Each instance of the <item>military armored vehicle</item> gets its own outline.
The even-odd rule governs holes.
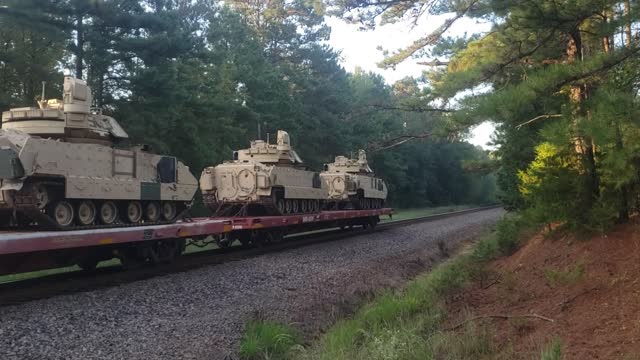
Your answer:
[[[38,107],[13,108],[3,113],[0,134],[0,218],[4,225],[35,225],[56,228],[114,226],[122,224],[150,224],[175,221],[190,204],[198,186],[197,180],[185,165],[174,157],[151,154],[145,146],[117,147],[129,136],[114,119],[102,114],[101,110],[93,108],[91,90],[84,81],[65,76],[62,100],[45,100],[44,91]]]
[[[357,159],[348,158],[344,156],[337,156],[334,162],[325,165],[324,170],[320,175],[327,188],[329,193],[327,205],[329,209],[344,209],[348,208],[363,209],[373,209],[383,207],[386,199],[388,190],[383,180],[375,177],[371,168],[369,167],[365,151],[360,149]]]
[[[289,134],[279,129],[277,133],[277,144],[271,144],[262,140],[251,141],[250,148],[234,152],[234,159],[214,167],[208,167],[203,170],[200,180],[200,186],[205,204],[216,215],[277,215],[316,212],[320,210],[327,197],[327,192],[322,183],[318,172],[308,171],[300,158],[291,146]]]

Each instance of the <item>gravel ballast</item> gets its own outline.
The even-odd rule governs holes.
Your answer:
[[[444,243],[450,249],[477,238],[502,216],[503,210],[494,209],[433,221],[392,228],[348,238],[198,269],[96,291],[63,296],[0,308],[0,359],[234,359],[245,321],[257,317],[289,323],[308,334],[313,334],[338,316],[351,312],[364,297],[383,287],[396,287],[443,258],[438,243]]]

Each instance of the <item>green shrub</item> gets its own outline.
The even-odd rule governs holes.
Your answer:
[[[340,321],[324,335],[320,342],[300,356],[306,359],[347,359],[351,360],[400,359],[475,359],[489,355],[493,350],[487,329],[477,327],[471,323],[463,329],[463,333],[439,331],[446,316],[446,299],[485,269],[486,262],[500,255],[512,253],[517,247],[524,231],[530,228],[527,218],[519,215],[508,215],[499,221],[493,233],[478,242],[471,253],[462,255],[440,265],[430,272],[419,276],[408,284],[402,293],[385,292],[357,312],[352,319]]]
[[[267,321],[259,321],[255,320],[250,322],[246,325],[245,334],[240,345],[240,356],[244,359],[281,359],[285,358],[289,351],[297,345],[302,344],[302,336],[296,331],[287,326]]]
[[[556,338],[548,345],[541,350],[540,359],[543,360],[562,360],[562,345],[559,339]]]
[[[544,272],[546,278],[550,286],[554,287],[558,285],[569,285],[574,284],[579,281],[584,277],[585,271],[585,264],[581,261],[576,264],[567,268],[566,270],[561,270],[545,269]]]

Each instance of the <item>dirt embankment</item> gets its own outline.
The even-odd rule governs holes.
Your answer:
[[[539,358],[542,347],[555,339],[560,339],[564,359],[640,359],[640,224],[636,223],[618,227],[605,236],[597,236],[584,240],[562,235],[549,236],[537,235],[511,256],[494,261],[483,273],[461,292],[452,297],[448,306],[450,310],[448,323],[454,326],[472,317],[480,317],[473,322],[488,324],[497,350],[504,358]],[[483,318],[491,315],[517,316],[514,318]],[[534,314],[554,320],[550,321],[534,317],[519,316]]]

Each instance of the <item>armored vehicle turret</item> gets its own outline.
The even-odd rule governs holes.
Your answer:
[[[152,154],[145,146],[125,147],[120,144],[129,137],[116,120],[91,107],[92,99],[91,90],[84,81],[65,76],[62,100],[44,100],[44,93],[37,107],[14,108],[2,113],[2,128],[0,132],[0,219],[5,226],[9,224],[20,226],[30,225],[51,226],[58,228],[112,226],[123,224],[150,224],[175,221],[190,204],[198,186],[197,180],[185,165],[174,157]]]
[[[328,207],[334,209],[336,208],[341,209],[346,208],[367,209],[380,208],[383,206],[387,196],[387,187],[383,180],[375,177],[371,168],[369,167],[365,151],[359,150],[357,159],[353,159],[338,155],[333,163],[326,164],[324,170],[320,175],[328,190]]]
[[[271,214],[277,215],[313,212],[319,211],[328,194],[320,179],[319,173],[307,170],[300,158],[291,146],[289,134],[279,129],[277,136],[277,144],[271,144],[262,140],[251,141],[250,148],[234,152],[234,159],[214,167],[208,167],[203,170],[200,180],[200,186],[205,204],[217,215],[231,215],[244,214],[248,215]]]

